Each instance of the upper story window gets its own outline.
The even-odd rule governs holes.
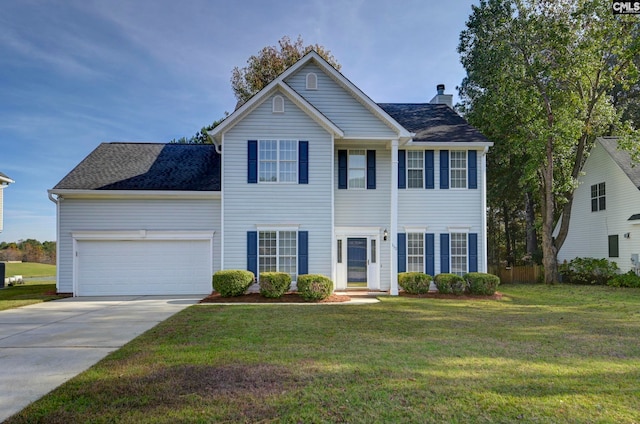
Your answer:
[[[451,188],[467,188],[467,152],[463,151],[452,150],[450,153],[450,184]]]
[[[281,95],[277,95],[273,97],[272,104],[272,112],[275,113],[284,113],[284,99]]]
[[[366,150],[349,150],[348,159],[348,188],[351,189],[355,188],[360,189],[366,189],[366,172],[367,168],[366,163]]]
[[[591,186],[591,211],[594,212],[604,210],[606,209],[605,182],[600,183]]]
[[[297,182],[298,178],[297,174],[298,168],[298,140],[259,140],[258,144],[259,158],[258,174],[260,182]]]
[[[306,89],[309,90],[317,90],[318,86],[317,83],[317,76],[316,74],[311,72],[306,75]]]
[[[407,184],[408,188],[423,188],[424,179],[423,175],[424,171],[424,151],[413,151],[409,150],[411,151],[407,151]]]

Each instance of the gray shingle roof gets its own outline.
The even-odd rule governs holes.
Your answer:
[[[617,137],[601,137],[599,140],[604,149],[605,149],[616,163],[625,173],[637,188],[640,189],[640,164],[633,165],[632,159],[629,153],[625,150],[618,149]]]
[[[170,191],[220,191],[220,156],[212,145],[175,144],[153,143],[102,143],[56,185],[53,189],[104,190],[147,190]]]
[[[412,141],[419,142],[480,142],[485,143],[490,142],[484,135],[448,106],[443,104],[419,103],[380,103],[379,106],[399,123],[408,130],[416,134]]]

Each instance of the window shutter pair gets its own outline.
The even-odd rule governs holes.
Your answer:
[[[348,189],[348,150],[338,150],[338,189]],[[367,170],[366,169],[367,189],[376,189],[376,150],[366,150],[366,164]]]
[[[478,237],[477,233],[468,233],[468,272],[478,272]],[[441,269],[440,270],[441,273],[446,273],[450,272],[449,263],[449,253],[450,249],[449,240],[449,234],[440,234]]]
[[[424,272],[434,277],[435,269],[434,238],[434,234],[430,233],[425,233],[425,268]],[[406,272],[407,256],[406,233],[398,233],[397,240],[398,240],[397,245],[398,252],[397,257],[397,272]]]
[[[248,172],[247,172],[249,184],[254,184],[258,182],[258,140],[249,140],[248,143]],[[309,161],[308,156],[308,141],[298,141],[298,184],[308,184],[308,165]]]
[[[247,231],[247,270],[252,271],[256,277],[258,277],[258,231]],[[297,243],[298,255],[298,275],[308,274],[308,231],[298,231],[298,239]]]
[[[434,189],[434,150],[424,150],[424,167],[425,189]],[[398,189],[406,189],[407,184],[406,179],[406,172],[407,168],[406,163],[406,150],[398,150]]]
[[[477,150],[469,150],[467,153],[467,187],[470,189],[477,189]],[[449,189],[449,150],[440,150],[440,189]]]

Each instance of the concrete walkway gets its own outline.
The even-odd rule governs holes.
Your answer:
[[[66,381],[92,366],[111,352],[118,349],[131,340],[179,311],[198,302],[203,296],[121,296],[117,297],[71,298],[37,304],[0,312],[0,423]]]

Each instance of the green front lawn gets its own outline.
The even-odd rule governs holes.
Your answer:
[[[36,263],[7,263],[5,266],[5,277],[11,277],[17,275],[21,275],[26,278],[32,279],[22,284],[11,286],[5,284],[5,288],[0,289],[0,311],[25,306],[31,304],[57,299],[64,297],[56,295],[56,288],[55,279],[47,278],[56,276],[56,266]]]
[[[175,422],[404,423],[515,423],[638,423],[640,419],[640,290],[600,287],[511,285],[499,288],[506,296],[500,301],[421,299],[384,297],[379,304],[360,306],[339,304],[299,306],[287,305],[255,305],[247,306],[195,305],[167,320],[12,418],[8,423],[125,422]]]

